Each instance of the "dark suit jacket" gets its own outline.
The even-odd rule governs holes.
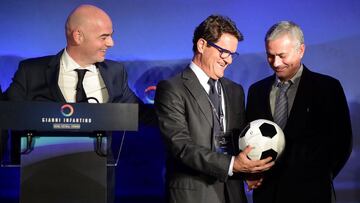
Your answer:
[[[0,101],[4,100],[3,99],[3,93],[0,85]]]
[[[0,130],[0,162],[2,161],[3,155],[3,149],[4,151],[3,146],[4,145],[3,142],[4,142],[2,134],[3,133],[1,129]],[[0,85],[0,101],[4,100],[3,99],[3,95],[2,90]]]
[[[66,102],[58,85],[58,81],[60,65],[60,61],[63,51],[62,51],[55,55],[28,59],[21,61],[10,85],[5,94],[6,98],[11,101],[34,101],[57,102]],[[138,103],[143,104],[136,96],[129,87],[127,77],[126,71],[122,64],[111,60],[106,60],[103,62],[95,64],[98,68],[108,91],[109,97],[109,103]],[[19,160],[18,152],[20,143],[18,139],[13,139],[12,150],[14,151],[13,162],[18,164]]]
[[[29,59],[20,62],[18,69],[9,88],[7,89],[6,94],[9,100],[16,101],[43,101],[66,102],[58,85],[58,81],[60,62],[60,60],[63,50],[56,55]],[[139,100],[128,86],[127,75],[125,70],[122,64],[111,60],[106,60],[103,62],[95,64],[99,69],[101,75],[104,81],[109,94],[109,103],[121,102],[122,103],[137,103]]]
[[[37,101],[60,102],[66,102],[58,85],[58,81],[60,65],[60,61],[63,51],[60,51],[57,55],[28,59],[20,62],[18,69],[9,88],[7,89],[6,94],[7,98],[11,101]],[[105,60],[104,62],[96,63],[96,67],[98,68],[106,86],[109,96],[109,103],[140,103],[140,109],[142,109],[142,103],[136,96],[129,87],[127,77],[126,71],[122,64],[111,60]],[[112,202],[115,178],[114,175],[114,170],[111,166],[107,171],[108,181],[108,201]],[[19,139],[14,138],[12,144],[12,149],[14,153],[12,163],[19,163],[19,157],[18,155],[20,146]],[[111,159],[112,154],[110,149],[108,158]],[[109,137],[108,144],[111,145],[111,137]]]
[[[162,81],[158,84],[155,99],[155,106],[159,120],[160,128],[168,153],[166,181],[167,193],[168,202],[197,203],[220,203],[218,198],[225,197],[229,200],[225,202],[246,202],[242,180],[238,179],[228,179],[228,173],[231,156],[220,154],[215,152],[212,140],[212,127],[213,123],[212,112],[207,93],[201,85],[196,76],[190,68],[188,68],[170,80]],[[226,121],[227,131],[233,131],[233,144],[238,148],[237,142],[240,130],[244,127],[245,123],[244,100],[244,94],[241,86],[224,78],[220,80],[224,90],[226,115]]]
[[[330,202],[333,191],[333,186],[332,181],[339,172],[346,162],[351,152],[352,142],[352,136],[349,112],[346,99],[343,90],[339,81],[331,77],[312,72],[304,67],[294,102],[288,120],[287,124],[284,130],[286,143],[285,150],[281,158],[269,172],[265,173],[265,178],[262,186],[253,192],[254,203],[283,203]],[[271,87],[275,80],[275,74],[254,84],[249,89],[247,105],[247,117],[248,121],[252,121],[256,119],[264,119],[273,120],[270,108],[269,96]]]

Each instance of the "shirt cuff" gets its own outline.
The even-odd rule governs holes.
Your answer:
[[[234,161],[235,157],[233,156],[232,155],[231,161],[229,166],[228,175],[231,176],[233,175],[233,169]]]

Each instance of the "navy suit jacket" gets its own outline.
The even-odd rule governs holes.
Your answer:
[[[339,81],[331,77],[313,72],[304,67],[293,105],[286,126],[284,130],[286,145],[283,155],[274,167],[265,174],[263,185],[254,191],[254,203],[286,203],[290,202],[294,203],[315,202],[330,202],[333,194],[333,186],[332,181],[343,167],[350,155],[352,146],[352,133],[348,105],[343,90]],[[275,81],[275,74],[252,85],[249,89],[247,104],[247,117],[248,121],[252,121],[256,119],[264,119],[273,120],[270,108],[269,96],[271,88]]]
[[[166,177],[167,194],[168,202],[205,203],[220,203],[222,198],[226,198],[228,203],[233,203],[246,202],[246,197],[244,193],[243,183],[241,179],[236,179],[228,178],[228,173],[231,156],[218,153],[214,151],[213,137],[212,135],[213,115],[211,106],[206,92],[201,85],[195,74],[190,68],[186,68],[184,71],[171,79],[158,83],[155,99],[155,105],[158,116],[161,131],[168,153]],[[226,130],[233,132],[233,143],[234,147],[238,148],[238,137],[240,132],[245,125],[244,94],[242,87],[229,80],[222,78],[220,80],[224,91],[226,124]],[[239,153],[237,148],[235,154]]]
[[[60,60],[63,50],[56,55],[28,59],[20,62],[18,69],[14,76],[13,81],[6,92],[7,98],[12,101],[43,101],[66,102],[58,85],[58,81],[60,65]],[[114,103],[118,102],[123,103],[136,103],[141,102],[131,90],[128,85],[126,70],[121,63],[109,60],[104,60],[106,61],[94,64],[97,66],[104,81],[109,94],[109,103]]]
[[[6,90],[5,95],[6,99],[10,101],[33,101],[56,102],[66,102],[58,85],[58,81],[60,65],[60,61],[63,51],[61,51],[56,55],[54,55],[28,59],[21,61],[18,68],[8,89]],[[95,64],[98,68],[108,91],[109,97],[109,103],[140,103],[140,111],[145,112],[145,108],[142,108],[142,103],[129,87],[125,67],[120,63],[106,59],[104,62],[97,63]],[[19,140],[20,139],[14,139],[12,149],[14,151],[13,162],[18,163]],[[145,120],[150,114],[152,119],[156,113],[146,113],[141,114],[140,120]]]

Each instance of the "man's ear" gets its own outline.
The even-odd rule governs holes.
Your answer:
[[[304,58],[303,57],[305,50],[305,44],[301,44],[298,51],[299,51],[300,57],[300,58]]]
[[[207,45],[207,43],[205,39],[201,38],[197,41],[197,50],[199,53],[203,53],[205,48]]]
[[[82,42],[84,38],[83,33],[80,29],[77,29],[73,31],[72,35],[73,39],[76,44],[80,44]]]

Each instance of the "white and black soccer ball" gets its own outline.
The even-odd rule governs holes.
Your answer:
[[[271,121],[263,119],[259,119],[251,122],[245,128],[240,135],[239,142],[239,149],[244,150],[249,144],[253,148],[248,155],[249,159],[254,160],[258,160],[266,158],[270,156],[275,160],[281,155],[285,147],[285,139],[284,134],[281,128],[275,123]]]

